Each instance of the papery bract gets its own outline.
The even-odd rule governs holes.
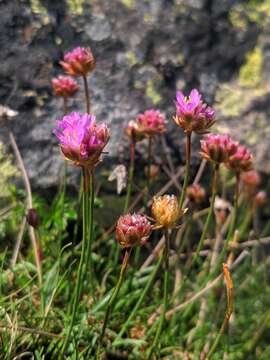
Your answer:
[[[78,90],[79,89],[79,85],[78,84],[72,77],[68,76],[60,76],[57,78],[55,78],[51,81],[54,92],[56,96],[65,97],[65,98],[73,96]]]
[[[146,217],[142,215],[133,213],[135,214],[128,214],[121,216],[118,220],[116,227],[116,239],[119,243],[121,247],[125,248],[129,248],[138,245],[143,245],[148,239],[152,231],[152,227],[150,223]]]
[[[233,155],[237,150],[238,144],[231,139],[229,135],[221,135],[212,134],[205,136],[201,142],[201,153],[202,157],[209,161],[216,163],[224,163],[228,161],[229,157]]]
[[[186,211],[182,211],[180,207],[177,199],[176,196],[172,195],[162,195],[164,196],[154,197],[152,207],[151,209],[153,216],[157,222],[157,225],[160,226],[168,228],[173,227],[180,218],[184,213]]]
[[[82,114],[75,112],[73,112],[68,115],[64,116],[63,119],[57,122],[57,128],[53,131],[59,140],[61,149],[66,159],[70,160],[76,166],[92,168],[98,164],[100,160],[100,156],[109,139],[109,131],[107,127],[104,123],[96,124],[95,117],[89,114]]]
[[[203,103],[201,94],[199,93],[197,89],[193,89],[187,98],[181,91],[177,91],[176,96],[176,115],[174,118],[175,123],[183,129],[187,133],[196,132],[194,133],[202,134],[206,133],[211,126],[213,125],[214,121],[215,111],[210,107]]]
[[[90,48],[76,47],[76,48],[69,52],[64,55],[64,60],[59,62],[60,63],[65,71],[67,73],[72,76],[85,76],[95,68],[95,61],[94,57]]]

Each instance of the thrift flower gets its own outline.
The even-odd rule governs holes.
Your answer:
[[[75,77],[81,76],[85,76],[95,68],[95,61],[94,57],[90,48],[76,47],[76,48],[72,50],[72,51],[65,54],[64,59],[63,61],[60,61],[60,63],[67,74],[68,74]]]
[[[193,184],[187,187],[187,195],[190,201],[195,203],[198,204],[202,202],[205,199],[206,193],[205,189],[199,184]]]
[[[228,161],[229,157],[235,154],[237,150],[238,144],[231,139],[229,135],[220,135],[212,134],[205,136],[201,142],[201,153],[202,157],[209,161],[219,164],[220,163],[224,163]]]
[[[143,135],[150,137],[151,136],[162,133],[165,131],[165,119],[164,117],[159,110],[150,109],[152,110],[147,110],[143,113],[138,115],[137,120],[137,131]]]
[[[228,167],[238,173],[247,171],[251,170],[252,166],[253,165],[251,152],[244,146],[242,145],[238,145],[237,147],[237,151],[229,157],[227,164]]]
[[[104,123],[97,125],[94,116],[89,114],[82,114],[75,112],[73,112],[68,115],[64,116],[63,119],[57,122],[57,127],[53,132],[59,140],[62,153],[64,154],[65,158],[73,162],[75,166],[94,168],[100,161],[100,156],[109,139],[109,131],[107,127]]]
[[[259,174],[256,170],[249,170],[251,171],[244,172],[241,174],[241,178],[243,182],[245,188],[248,193],[249,194],[251,195],[255,193],[257,188],[260,184],[261,182],[261,178]]]
[[[135,214],[128,214],[121,216],[118,220],[116,227],[116,239],[119,243],[122,248],[128,248],[133,247],[137,245],[143,245],[148,239],[152,231],[152,227],[150,223],[146,217],[142,215],[133,213]]]
[[[56,96],[65,97],[65,98],[70,97],[76,93],[78,91],[79,87],[78,83],[72,78],[68,76],[60,76],[57,78],[55,78],[51,81],[54,92]]]
[[[213,125],[214,121],[215,112],[212,108],[203,103],[201,94],[194,88],[190,93],[188,97],[185,97],[181,91],[176,91],[176,115],[174,118],[175,123],[183,129],[185,133],[190,133],[194,131],[195,133],[202,134],[206,133],[211,126]]]
[[[186,211],[186,210],[182,211],[179,205],[178,200],[175,195],[162,195],[164,196],[154,197],[152,206],[151,210],[154,217],[157,222],[158,226],[169,228],[174,226],[175,224]]]
[[[125,130],[126,135],[127,135],[132,142],[141,140],[143,137],[143,135],[139,132],[138,128],[138,123],[136,121],[132,120],[130,120]]]

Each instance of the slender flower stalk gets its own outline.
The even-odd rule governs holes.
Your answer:
[[[66,351],[71,335],[72,331],[76,318],[79,301],[81,295],[83,275],[83,269],[86,255],[87,245],[87,210],[89,195],[88,191],[86,191],[88,187],[88,178],[84,176],[85,172],[83,170],[84,189],[82,197],[82,202],[83,224],[82,248],[78,269],[76,282],[75,289],[75,294],[74,299],[72,304],[71,315],[71,319],[68,328],[67,334],[65,338],[61,353],[62,358]]]
[[[227,264],[223,264],[223,269],[227,292],[227,307],[225,316],[221,327],[219,332],[216,337],[214,342],[207,355],[206,358],[210,360],[212,357],[219,343],[221,338],[228,327],[230,318],[233,312],[234,303],[233,298],[233,283],[229,269]]]
[[[91,111],[91,104],[90,99],[89,88],[87,78],[85,74],[83,77],[83,78],[85,94],[86,110],[86,111],[89,115]]]
[[[206,235],[213,216],[214,210],[215,199],[217,194],[217,180],[219,169],[219,164],[215,164],[214,167],[213,172],[212,189],[212,193],[210,203],[210,207],[207,216],[199,242],[192,263],[193,264],[197,262],[199,255],[200,252],[203,246]]]
[[[113,344],[113,345],[117,345],[117,341],[119,341],[128,328],[142,304],[151,287],[163,261],[163,255],[161,255],[158,261],[154,267],[144,288],[139,299],[136,304],[129,316],[128,318],[122,327]]]
[[[121,247],[125,249],[125,255],[122,264],[118,281],[110,299],[106,312],[101,334],[99,339],[99,343],[98,354],[104,337],[109,317],[113,309],[114,304],[123,282],[125,273],[128,265],[128,261],[130,256],[131,251],[135,246],[142,245],[147,241],[150,235],[152,230],[152,226],[145,216],[138,214],[128,214],[121,216],[118,220],[116,228],[116,239]]]
[[[118,294],[122,285],[126,271],[128,264],[129,259],[132,249],[133,248],[126,248],[124,258],[121,267],[120,274],[118,280],[108,304],[106,311],[102,329],[99,341],[99,344],[103,344],[102,343],[105,333],[109,317],[112,311]]]
[[[168,309],[168,301],[169,279],[169,256],[170,242],[168,228],[164,228],[165,243],[164,256],[163,254],[164,270],[164,275],[163,296],[163,303],[162,312],[159,321],[157,330],[152,344],[148,352],[147,356],[147,360],[151,360],[152,359],[152,355],[156,348],[161,333],[164,325],[165,320],[165,316]]]
[[[183,186],[179,200],[179,206],[182,208],[184,202],[189,181],[190,166],[191,152],[191,132],[187,132],[189,133],[186,133],[186,146],[185,144],[186,161],[185,174]]]

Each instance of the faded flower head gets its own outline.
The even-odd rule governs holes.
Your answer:
[[[176,115],[174,118],[175,123],[183,129],[187,133],[195,132],[199,134],[203,134],[207,132],[209,128],[213,125],[214,121],[215,111],[210,107],[203,103],[201,94],[199,93],[197,89],[193,89],[187,98],[181,91],[176,91]]]
[[[230,156],[234,155],[238,148],[238,144],[231,139],[229,135],[221,135],[212,134],[205,136],[201,142],[201,153],[202,157],[209,161],[213,162],[218,164],[227,162]]]
[[[157,222],[157,225],[160,226],[168,228],[173,227],[180,218],[185,212],[186,211],[182,211],[180,207],[177,199],[175,195],[162,195],[164,196],[154,197],[153,201],[152,208],[151,208],[153,216]]]
[[[227,164],[228,167],[238,173],[248,171],[252,169],[253,164],[251,152],[244,146],[238,144],[237,149],[237,151],[229,157]]]
[[[107,127],[104,123],[97,125],[94,116],[89,114],[81,114],[77,112],[73,112],[68,115],[64,116],[63,119],[57,122],[57,127],[53,132],[57,137],[59,139],[62,152],[67,160],[72,161],[75,166],[94,168],[100,161],[100,156],[109,139],[109,131]]]
[[[260,184],[261,182],[261,178],[259,174],[256,170],[249,170],[251,171],[244,172],[241,174],[241,178],[243,182],[244,186],[246,190],[250,195],[254,194],[257,188]]]
[[[254,202],[255,206],[260,206],[264,205],[267,201],[267,195],[265,191],[262,190],[258,192],[254,198]]]
[[[78,90],[79,89],[79,85],[78,84],[72,77],[68,76],[60,76],[57,78],[55,78],[51,81],[54,92],[56,96],[65,97],[65,98],[73,96]]]
[[[206,193],[205,189],[199,184],[193,184],[187,187],[187,195],[190,201],[195,203],[198,204],[202,202],[205,199]]]
[[[164,117],[159,110],[149,109],[151,110],[147,110],[143,113],[138,115],[136,120],[138,125],[137,131],[143,135],[148,136],[152,136],[165,132],[165,119]]]
[[[143,136],[139,131],[138,129],[139,127],[137,122],[133,120],[130,120],[125,130],[126,135],[127,135],[132,142],[141,140],[143,137]]]
[[[85,76],[95,68],[95,61],[94,57],[90,48],[76,47],[76,48],[69,52],[65,54],[64,59],[63,61],[60,61],[60,63],[67,74],[77,77],[80,76]]]
[[[133,247],[137,245],[143,245],[148,239],[152,231],[152,227],[150,223],[146,217],[142,215],[133,213],[135,214],[127,214],[120,217],[117,222],[116,229],[116,239],[119,243],[122,248],[128,248]]]

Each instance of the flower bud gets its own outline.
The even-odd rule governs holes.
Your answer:
[[[122,248],[130,248],[139,245],[143,245],[148,239],[152,231],[152,227],[150,223],[146,217],[142,215],[133,213],[135,214],[127,214],[120,217],[117,222],[116,229],[116,239],[119,243]]]
[[[254,204],[258,206],[264,205],[267,201],[267,195],[265,191],[259,191],[256,195],[254,199]]]
[[[56,96],[65,97],[65,98],[73,96],[77,91],[78,91],[79,87],[78,83],[71,77],[67,76],[60,76],[57,78],[55,78],[51,81],[54,92]]]
[[[29,208],[27,215],[26,214],[26,219],[28,223],[28,224],[36,229],[39,227],[40,223],[40,218],[38,214],[36,209],[32,208],[30,210]]]
[[[199,184],[194,184],[187,187],[187,195],[190,201],[195,203],[198,204],[204,201],[206,194],[206,192],[204,188]]]
[[[152,164],[150,166],[150,179],[154,179],[153,180],[157,178],[159,174],[160,170],[160,167],[158,165]],[[148,176],[148,168],[147,165],[144,169],[145,175]]]
[[[221,135],[212,134],[205,136],[201,142],[201,153],[202,157],[209,161],[213,162],[218,164],[227,162],[230,156],[232,156],[237,150],[238,143],[234,142],[229,135]]]
[[[152,110],[148,110],[141,114],[139,114],[136,120],[138,127],[137,126],[137,131],[141,134],[148,137],[165,132],[165,119],[164,117],[159,110],[150,109]]]
[[[76,48],[72,50],[72,51],[65,54],[64,59],[63,61],[60,61],[60,63],[67,74],[68,74],[75,77],[81,76],[85,76],[95,68],[95,61],[94,57],[90,48],[88,48],[76,47]]]
[[[136,121],[132,120],[130,120],[125,130],[126,135],[129,137],[130,141],[135,142],[140,140],[143,139],[143,135],[138,131],[138,123]]]
[[[152,212],[153,216],[157,222],[158,225],[164,227],[168,228],[173,227],[180,218],[185,212],[186,211],[182,211],[180,207],[177,199],[176,196],[172,195],[162,195],[164,196],[154,197],[152,207]]]
[[[195,132],[199,134],[202,134],[207,132],[209,128],[213,125],[214,121],[215,112],[212,108],[203,103],[201,94],[194,88],[190,93],[188,97],[185,97],[181,91],[177,91],[176,96],[176,115],[174,118],[175,123],[183,129],[187,133]]]
[[[237,149],[237,151],[229,157],[227,164],[228,168],[235,171],[239,173],[251,170],[253,164],[251,152],[244,146],[238,144]]]

